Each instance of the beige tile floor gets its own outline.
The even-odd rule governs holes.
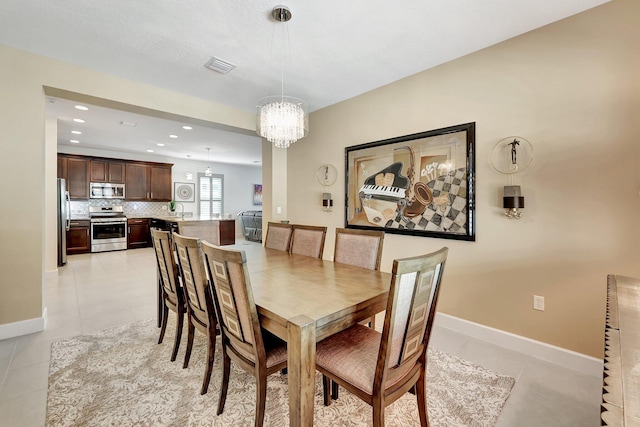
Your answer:
[[[0,341],[0,427],[37,427],[45,425],[48,369],[51,343],[56,340],[131,322],[156,317],[156,277],[154,252],[150,248],[115,252],[69,256],[67,265],[59,270],[59,277],[46,282],[45,299],[48,312],[48,326],[44,332]],[[548,427],[565,426],[599,426],[600,376],[589,376],[441,328],[435,328],[432,338],[433,346],[504,374],[514,377],[517,381],[498,421],[497,427],[542,426]]]

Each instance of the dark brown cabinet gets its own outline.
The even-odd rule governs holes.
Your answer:
[[[164,163],[143,162],[96,157],[65,154],[58,154],[57,163],[57,176],[66,180],[70,198],[74,200],[89,200],[89,182],[97,182],[125,184],[125,200],[138,201],[154,201],[161,202],[170,201],[172,197],[172,164]]]
[[[58,168],[58,177],[66,179],[67,189],[71,199],[88,199],[89,195],[89,160],[80,156],[58,155],[57,170]]]
[[[72,220],[70,223],[70,227],[67,233],[67,255],[86,253],[91,251],[90,227],[90,222],[87,220]]]
[[[147,247],[151,246],[150,225],[149,219],[143,218],[138,218],[134,219],[128,219],[128,249]]]
[[[126,200],[155,201],[171,201],[171,164],[155,164],[128,162],[126,165],[126,181],[125,188]]]
[[[121,183],[125,183],[125,171],[124,162],[122,161],[107,159],[91,159],[90,164],[90,182]]]
[[[220,239],[219,246],[226,245],[231,245],[235,244],[235,220],[219,220],[219,241]]]

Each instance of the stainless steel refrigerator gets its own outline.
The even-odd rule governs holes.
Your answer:
[[[67,231],[69,230],[70,222],[70,201],[69,194],[66,188],[66,184],[65,179],[59,178],[57,180],[57,228],[58,266],[62,266],[66,264],[67,260]]]

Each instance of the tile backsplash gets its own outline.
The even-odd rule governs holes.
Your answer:
[[[126,217],[164,217],[170,215],[167,202],[141,202],[101,199],[92,199],[85,201],[71,201],[71,219],[89,218],[89,206],[122,206]],[[193,212],[185,211],[185,217],[192,216]]]

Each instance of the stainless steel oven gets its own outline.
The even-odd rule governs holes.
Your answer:
[[[127,249],[127,219],[124,215],[121,206],[110,206],[108,207],[90,207],[91,239],[91,252],[100,252]]]

